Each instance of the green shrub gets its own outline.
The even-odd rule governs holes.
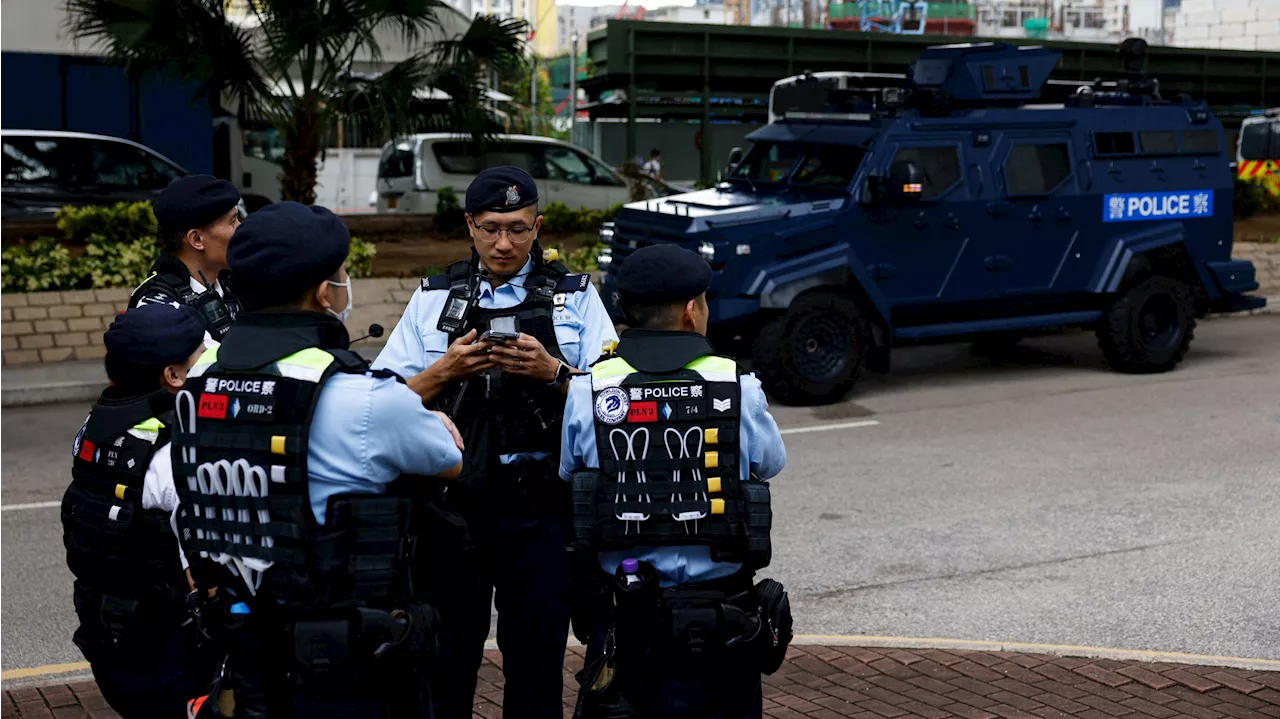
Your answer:
[[[441,187],[437,193],[437,206],[434,221],[437,230],[450,230],[462,227],[465,223],[465,212],[457,194],[452,187]]]
[[[160,253],[154,237],[148,237],[130,242],[109,242],[99,235],[91,236],[84,253],[74,262],[74,271],[80,280],[79,285],[97,288],[135,287],[141,284],[150,273],[150,269]]]
[[[604,245],[597,240],[581,247],[569,253],[564,259],[564,263],[572,272],[583,273],[594,272],[598,270],[597,257]]]
[[[545,206],[541,211],[543,218],[541,229],[546,232],[553,234],[562,234],[576,231],[577,214],[562,202],[552,202]]]
[[[28,292],[72,289],[77,279],[68,249],[52,237],[41,237],[29,243],[3,248],[0,264],[0,289],[6,292]]]
[[[377,249],[374,243],[367,242],[358,237],[352,237],[348,256],[346,260],[346,268],[350,277],[357,278],[366,278],[372,276],[373,268],[373,262]]]
[[[157,234],[157,223],[153,214],[151,204],[147,202],[121,203],[110,206],[65,206],[56,213],[57,226],[67,241],[89,243],[91,238],[95,238],[97,244],[114,243],[131,243],[146,237],[154,238]]]
[[[574,211],[561,202],[554,202],[549,204],[542,209],[543,220],[542,229],[550,234],[564,234],[578,232],[596,232],[601,224],[612,220],[624,205],[616,204],[606,210],[591,210],[584,207]]]

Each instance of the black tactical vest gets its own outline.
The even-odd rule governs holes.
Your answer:
[[[209,334],[214,340],[221,341],[226,335],[240,310],[240,305],[231,288],[229,271],[223,270],[216,279],[223,289],[222,295],[211,285],[202,293],[197,293],[190,285],[190,272],[182,262],[168,253],[162,253],[151,268],[151,274],[131,294],[129,308],[133,308],[144,302],[167,301],[189,306],[199,312],[206,324]]]
[[[771,516],[768,484],[756,480],[742,481],[739,447],[741,397],[738,366],[732,358],[714,356],[704,337],[687,333],[631,331],[626,332],[616,355],[603,358],[592,367],[592,397],[599,469],[578,473],[574,483],[575,535],[593,552],[644,546],[709,545],[716,561],[737,561],[757,570],[769,564]]]
[[[173,397],[162,389],[147,395],[115,400],[109,389],[95,406],[73,443],[72,481],[62,500],[61,518],[68,565],[75,577],[74,601],[81,622],[74,639],[90,661],[98,661],[107,650],[146,650],[150,640],[178,627],[187,586],[168,512],[143,509],[141,498],[145,474],[157,449],[168,443],[173,419]]]
[[[502,373],[495,369],[450,388],[443,394],[437,408],[449,414],[458,425],[466,446],[463,475],[454,483],[464,494],[476,499],[497,488],[492,475],[498,468],[500,455],[533,452],[558,454],[565,399],[560,391],[544,383]],[[422,291],[449,291],[437,329],[448,334],[450,343],[475,328],[478,336],[490,329],[495,319],[513,318],[515,331],[534,336],[553,357],[565,361],[556,337],[553,316],[555,309],[563,307],[569,294],[587,290],[591,281],[587,274],[571,274],[560,262],[535,262],[531,274],[513,279],[529,291],[521,304],[503,309],[485,309],[477,306],[480,276],[475,272],[476,258],[451,264],[447,273],[423,279]],[[548,478],[555,479],[555,461],[539,462]]]
[[[395,376],[371,370],[363,359],[346,349],[345,332],[337,322],[321,316],[315,323],[334,325],[343,338],[330,349],[305,345],[307,328],[290,336],[290,329],[247,326],[229,336],[228,344],[206,351],[189,373],[187,385],[178,397],[173,463],[183,510],[178,517],[187,556],[220,564],[237,578],[239,597],[267,597],[293,607],[319,608],[352,603],[376,607],[392,605],[410,594],[409,564],[412,548],[409,498],[383,495],[345,493],[330,498],[325,525],[318,524],[312,511],[308,488],[307,455],[312,419],[323,384],[337,372]],[[256,356],[276,358],[252,367],[227,368],[219,357],[248,343]],[[251,322],[262,316],[244,315]],[[297,317],[308,313],[281,313]]]

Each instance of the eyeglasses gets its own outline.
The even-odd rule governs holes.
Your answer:
[[[505,228],[487,225],[474,225],[477,239],[487,242],[496,242],[504,232],[511,243],[515,244],[523,244],[533,239],[533,228],[521,226]]]

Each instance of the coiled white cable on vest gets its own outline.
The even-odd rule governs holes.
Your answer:
[[[702,456],[704,433],[702,427],[694,427],[682,434],[677,428],[669,427],[664,432],[664,445],[671,460],[686,459],[695,459]],[[707,517],[707,512],[690,511],[671,514],[672,518],[683,523],[687,534],[691,532],[688,523],[693,520],[693,533],[697,534],[697,520]],[[696,466],[690,470],[691,478],[696,487],[702,480],[702,469]],[[682,470],[676,468],[672,473],[672,481],[678,485],[682,480]],[[690,438],[697,433],[697,444],[694,450],[690,450]],[[674,493],[673,501],[678,502],[683,501],[683,493]],[[671,441],[673,435],[679,443],[673,448]],[[701,493],[703,500],[707,500],[707,493]],[[699,493],[695,491],[692,496],[696,499]]]
[[[637,460],[635,441],[643,432],[644,441],[641,447],[639,461],[643,462],[647,457],[650,436],[648,428],[641,427],[629,435],[625,430],[620,428],[612,430],[609,435],[610,446],[616,462]],[[629,533],[631,521],[645,521],[649,519],[650,514],[635,512],[615,513],[615,517],[626,522],[624,533]],[[615,505],[626,496],[622,486],[626,481],[627,471],[621,469],[618,473],[619,490],[615,495]],[[643,484],[647,482],[646,473],[642,470],[636,470],[637,484]],[[619,436],[623,438],[626,448],[625,454],[620,452],[615,440]],[[638,493],[644,503],[651,503],[652,499],[648,494]]]

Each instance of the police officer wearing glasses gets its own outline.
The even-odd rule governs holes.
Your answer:
[[[490,624],[491,600],[499,611],[497,633],[505,677],[504,704],[507,717],[561,717],[562,667],[569,625],[567,543],[570,507],[568,489],[557,475],[561,422],[569,376],[586,371],[617,334],[588,275],[571,274],[559,262],[545,261],[537,240],[541,219],[535,181],[520,168],[505,166],[482,171],[466,190],[467,225],[474,244],[472,258],[451,265],[446,273],[424,279],[374,366],[397,372],[425,401],[455,418],[465,441],[463,474],[448,491],[449,505],[464,516],[479,555],[479,588],[454,594],[453,606],[439,606],[443,621],[452,638],[450,673],[432,673],[438,716],[449,718],[468,717]]]
[[[199,313],[207,325],[206,346],[212,346],[226,335],[239,309],[239,302],[229,288],[227,249],[230,238],[245,217],[244,206],[239,192],[230,182],[207,175],[190,175],[176,180],[157,197],[153,209],[157,221],[162,250],[148,277],[131,295],[129,307],[160,303],[190,306]]]

